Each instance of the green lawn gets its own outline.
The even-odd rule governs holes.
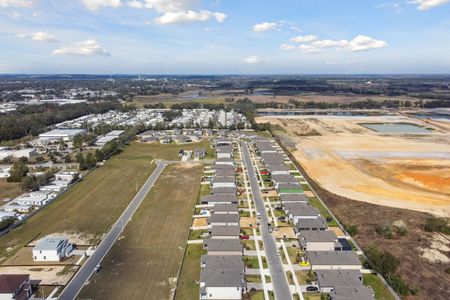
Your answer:
[[[248,250],[252,250],[250,251],[256,250],[256,248],[255,241],[251,240],[245,240],[241,243],[243,243],[245,249]]]
[[[302,187],[304,191],[311,191],[311,189],[309,185],[307,184],[301,184]]]
[[[187,239],[192,240],[197,240],[201,239],[201,236],[202,234],[207,232],[207,230],[191,230],[189,234],[189,238]]]
[[[199,287],[198,283],[194,283],[200,278],[200,256],[206,253],[201,244],[193,244],[191,245],[187,245],[187,247],[183,262],[183,266],[179,277],[177,283],[175,298],[176,300],[178,299],[182,300],[187,299],[197,299],[199,295]]]
[[[375,294],[375,299],[380,300],[392,300],[396,299],[393,296],[377,276],[378,275],[372,274],[363,274],[363,281],[365,285],[369,286],[374,290]]]
[[[328,226],[333,227],[338,227],[338,223],[337,222],[331,215],[328,211],[322,204],[319,200],[318,198],[314,197],[308,199],[309,203],[314,207],[318,209],[320,213],[327,221]]]

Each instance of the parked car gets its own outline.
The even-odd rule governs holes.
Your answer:
[[[279,221],[285,221],[286,219],[286,217],[285,216],[281,216],[276,219]]]
[[[249,239],[249,235],[242,235],[241,234],[240,239],[247,240]]]
[[[318,290],[319,289],[315,286],[307,286],[306,289],[307,292],[317,292]]]

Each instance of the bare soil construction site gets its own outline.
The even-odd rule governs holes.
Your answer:
[[[437,122],[396,115],[387,116],[266,116],[256,118],[258,123],[273,123],[276,134],[289,149],[311,178],[323,188],[339,196],[369,203],[430,213],[440,216],[450,217],[450,133],[447,122]],[[386,131],[369,129],[373,125],[388,125]]]

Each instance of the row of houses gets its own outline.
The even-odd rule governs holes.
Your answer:
[[[242,299],[242,295],[246,291],[245,272],[245,267],[243,261],[243,246],[240,241],[240,218],[236,193],[236,187],[235,168],[233,158],[225,158],[217,159],[212,168],[213,173],[210,180],[212,191],[211,195],[207,195],[201,199],[201,203],[209,207],[209,216],[207,220],[207,234],[208,238],[203,241],[203,246],[207,253],[201,257],[200,294],[200,299]]]
[[[56,198],[58,194],[68,187],[76,178],[78,174],[75,172],[60,172],[55,174],[55,178],[48,184],[41,186],[38,191],[34,191],[23,194],[4,205],[0,209],[0,220],[12,218],[22,219],[35,208],[42,207]]]
[[[374,294],[372,290],[363,285],[362,266],[358,257],[345,237],[339,239],[334,231],[328,230],[327,222],[317,209],[310,204],[298,179],[292,175],[289,168],[286,164],[288,160],[282,150],[271,140],[261,137],[253,137],[254,144],[266,169],[263,174],[269,177],[278,194],[282,207],[288,219],[294,226],[294,230],[298,237],[299,247],[304,252],[303,265],[309,265],[316,276],[319,290],[323,293],[328,293],[331,300],[359,300],[374,299]]]

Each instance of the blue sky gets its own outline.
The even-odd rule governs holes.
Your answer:
[[[100,73],[181,74],[318,74],[384,73],[450,73],[450,0],[288,0],[278,1],[256,0],[0,0],[0,73]]]

